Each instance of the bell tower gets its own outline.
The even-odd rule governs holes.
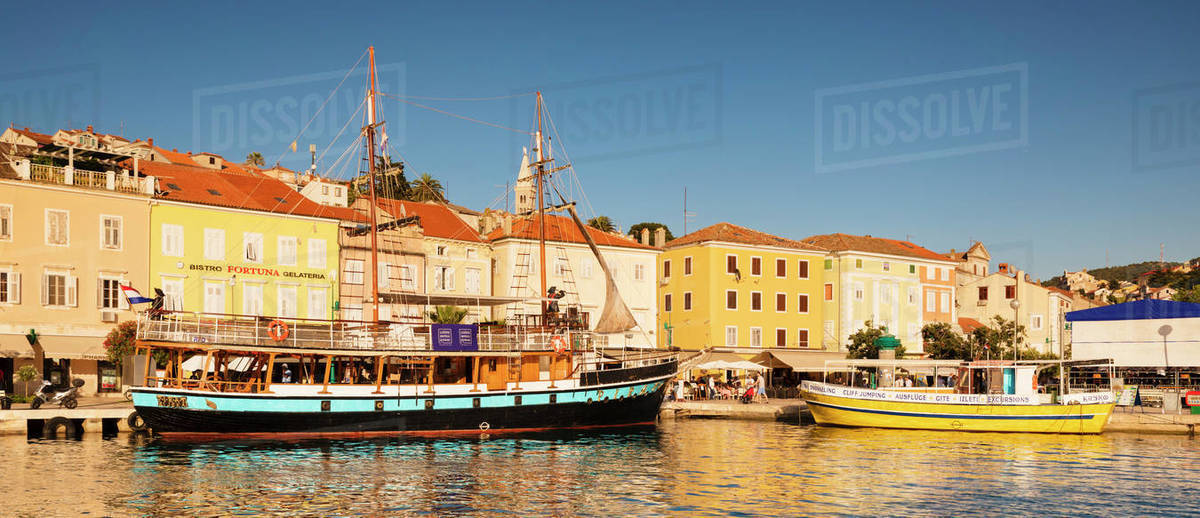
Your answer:
[[[515,213],[520,214],[529,213],[535,210],[537,200],[536,197],[536,191],[529,165],[529,157],[527,148],[523,148],[523,154],[521,164],[518,173],[517,182],[514,187],[515,203]]]

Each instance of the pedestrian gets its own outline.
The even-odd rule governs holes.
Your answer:
[[[287,365],[285,365],[281,376],[281,383],[292,383],[292,373]]]

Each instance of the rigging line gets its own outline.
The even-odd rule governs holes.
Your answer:
[[[536,95],[536,92],[528,92],[502,96],[482,97],[467,97],[463,98],[445,97],[431,97],[423,96],[403,95],[389,94],[385,92],[376,92],[383,95],[400,99],[410,99],[430,101],[483,101],[500,100],[528,96]]]
[[[366,104],[366,99],[364,98],[355,111],[351,115],[343,126],[317,158],[317,163],[320,163],[329,150],[333,148],[333,144],[338,140]],[[351,149],[355,146],[353,145],[346,149]]]
[[[338,84],[330,93],[321,106],[292,141],[296,141],[303,134],[333,97],[341,86],[349,77],[361,62],[363,58],[367,55],[367,51],[364,52]],[[245,204],[257,190],[261,186],[263,179],[261,178],[255,187],[249,191],[240,204],[244,206]],[[286,153],[284,150],[276,159],[276,164],[280,161]]]
[[[547,110],[546,116],[551,129],[554,134],[555,138],[559,140],[559,144],[562,155],[565,162],[570,165],[569,170],[579,193],[583,199],[589,213],[596,217],[596,212],[583,188],[573,164],[558,132],[555,123]]]
[[[293,141],[297,141],[317,118],[331,99],[335,96],[337,92],[358,66],[367,55],[368,51],[364,50],[363,54],[359,58],[350,68],[335,88],[330,93],[322,104],[309,120],[294,138]],[[277,157],[276,161],[280,161],[287,152],[286,150]]]
[[[418,103],[383,93],[380,94],[386,97],[391,97],[397,100],[414,106],[446,115],[481,124],[521,134],[530,134],[530,132],[513,128],[465,116]]]

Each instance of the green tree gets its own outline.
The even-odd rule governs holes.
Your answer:
[[[941,322],[934,322],[924,326],[921,331],[925,351],[931,359],[952,359],[969,360],[973,359],[971,342],[955,330],[949,323]]]
[[[600,215],[587,220],[586,224],[591,227],[606,232],[614,232],[616,228],[611,219],[606,216]]]
[[[997,315],[992,318],[990,324],[973,330],[970,337],[973,347],[977,347],[976,351],[983,357],[998,358],[1012,358],[1014,333],[1014,322]],[[1015,328],[1019,343],[1025,343],[1027,335],[1025,325],[1017,325]],[[1022,348],[1022,353],[1028,349]]]
[[[443,324],[457,324],[462,322],[468,313],[467,309],[454,306],[440,306],[435,306],[434,310],[427,313],[428,318],[434,323]]]
[[[1196,303],[1200,303],[1200,286],[1195,286],[1187,290],[1178,290],[1173,298],[1175,301]]]
[[[446,202],[445,190],[440,181],[434,178],[428,173],[424,173],[410,184],[411,199],[414,201],[437,201]]]
[[[30,394],[29,386],[30,382],[39,379],[41,375],[37,369],[32,365],[24,365],[16,370],[16,376],[18,380],[24,383],[25,389],[25,395],[27,398]]]
[[[665,224],[654,222],[643,222],[631,226],[628,233],[636,236],[640,236],[641,230],[646,229],[650,230],[652,237],[657,228],[663,228],[665,231],[665,240],[670,241],[676,238]],[[666,243],[653,243],[654,246],[662,246]]]
[[[866,321],[865,327],[850,335],[849,340],[847,357],[853,359],[879,359],[879,350],[875,343],[876,340],[887,333],[886,328],[880,327],[876,327],[872,321]],[[905,347],[902,345],[895,350],[896,359],[902,358],[905,353]]]
[[[262,154],[256,151],[253,151],[247,154],[245,161],[245,164],[250,165],[261,167],[265,165],[265,160]]]
[[[398,161],[390,161],[382,157],[377,157],[376,179],[375,184],[377,197],[404,200],[408,200],[412,198],[411,186],[405,175],[405,163]],[[351,181],[351,186],[348,192],[348,203],[353,204],[358,197],[369,196],[369,183],[365,174]]]

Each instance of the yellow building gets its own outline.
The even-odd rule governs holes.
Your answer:
[[[659,258],[658,315],[659,347],[673,346],[686,350],[697,350],[712,347],[762,348],[821,348],[820,334],[824,310],[820,300],[823,282],[821,266],[826,254],[822,248],[775,236],[727,223],[719,223],[668,242]]]
[[[338,229],[340,212],[351,209],[318,205],[274,178],[233,166],[212,170],[186,165],[146,163],[144,169],[158,178],[157,194],[150,212],[150,286],[163,289],[165,309],[210,314],[233,314],[315,319],[331,319],[338,290]]]

